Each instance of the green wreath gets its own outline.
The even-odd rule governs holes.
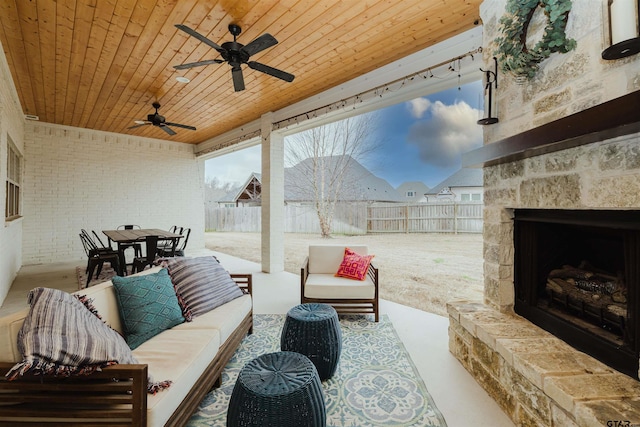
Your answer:
[[[554,52],[565,53],[575,48],[576,44],[575,40],[567,38],[565,32],[568,16],[572,5],[570,0],[507,0],[506,13],[500,20],[502,36],[496,38],[498,48],[496,53],[500,60],[502,71],[511,73],[518,79],[532,79],[539,69],[539,63],[546,59]],[[527,33],[530,22],[538,6],[543,7],[548,20],[542,39],[532,48],[528,48],[526,44]]]

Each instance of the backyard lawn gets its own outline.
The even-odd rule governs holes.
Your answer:
[[[483,283],[482,234],[386,234],[355,236],[336,236],[330,239],[322,239],[319,235],[289,233],[285,235],[285,270],[298,275],[310,244],[326,243],[351,244],[366,244],[369,248],[369,253],[375,255],[373,261],[380,273],[380,298],[441,315],[446,316],[446,302],[453,299],[465,299],[482,301]],[[207,248],[259,263],[261,239],[260,233],[226,232],[207,232],[204,237]]]

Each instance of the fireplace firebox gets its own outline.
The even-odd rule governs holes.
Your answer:
[[[608,210],[564,210],[516,209],[514,213],[514,256],[515,312],[558,337],[577,349],[634,378],[638,378],[640,332],[638,321],[640,298],[640,213],[636,211]]]

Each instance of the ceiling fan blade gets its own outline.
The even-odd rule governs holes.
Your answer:
[[[234,87],[235,92],[241,91],[245,89],[244,81],[242,71],[242,70],[239,66],[236,68],[232,68],[232,76]]]
[[[226,53],[226,50],[204,36],[184,25],[180,24],[176,24],[175,27],[185,32],[195,38],[201,41],[214,49],[220,53]]]
[[[219,64],[225,62],[225,61],[218,59],[215,59],[211,60],[207,60],[196,62],[178,65],[174,66],[174,68],[178,70],[185,69],[193,68],[194,67],[207,65],[216,63]]]
[[[169,126],[173,126],[183,128],[192,130],[196,130],[196,128],[192,126],[175,123],[167,122],[165,122],[165,125]]]
[[[255,61],[249,61],[247,64],[250,68],[270,75],[288,82],[292,82],[294,80],[295,76],[289,73],[280,70]]]
[[[143,123],[137,124],[133,126],[126,128],[128,129],[132,129],[148,125],[149,124],[151,123],[145,122],[147,123]]]
[[[278,42],[271,34],[265,33],[249,43],[240,50],[247,52],[246,53],[251,56],[261,51],[273,46],[277,44]]]
[[[159,125],[160,128],[170,135],[176,135],[176,132],[175,132],[167,126],[165,125],[167,124],[163,124]]]

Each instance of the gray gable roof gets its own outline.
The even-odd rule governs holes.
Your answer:
[[[479,168],[464,168],[459,170],[428,191],[426,194],[435,195],[445,188],[468,187],[483,187],[483,170]]]
[[[326,170],[330,170],[342,162],[347,165],[344,177],[344,190],[337,199],[344,201],[362,201],[399,202],[407,200],[385,180],[374,175],[357,161],[349,156],[327,156],[322,159]],[[313,200],[308,176],[312,170],[313,158],[304,160],[292,167],[285,168],[284,177],[285,201],[295,201],[304,202]],[[233,189],[218,201],[223,202],[235,202],[254,177],[261,183],[261,174],[253,172],[248,178],[244,184]],[[332,186],[327,183],[327,187]]]
[[[341,165],[346,165],[343,183],[343,191],[338,195],[338,200],[347,201],[357,201],[361,200],[372,201],[403,202],[403,198],[387,181],[374,175],[352,157],[347,155],[329,156],[321,158],[327,175],[331,175],[329,171]],[[313,158],[308,158],[289,168],[285,168],[285,201],[308,201],[313,200],[309,177],[313,170]],[[326,183],[326,191],[330,191],[331,183]]]

